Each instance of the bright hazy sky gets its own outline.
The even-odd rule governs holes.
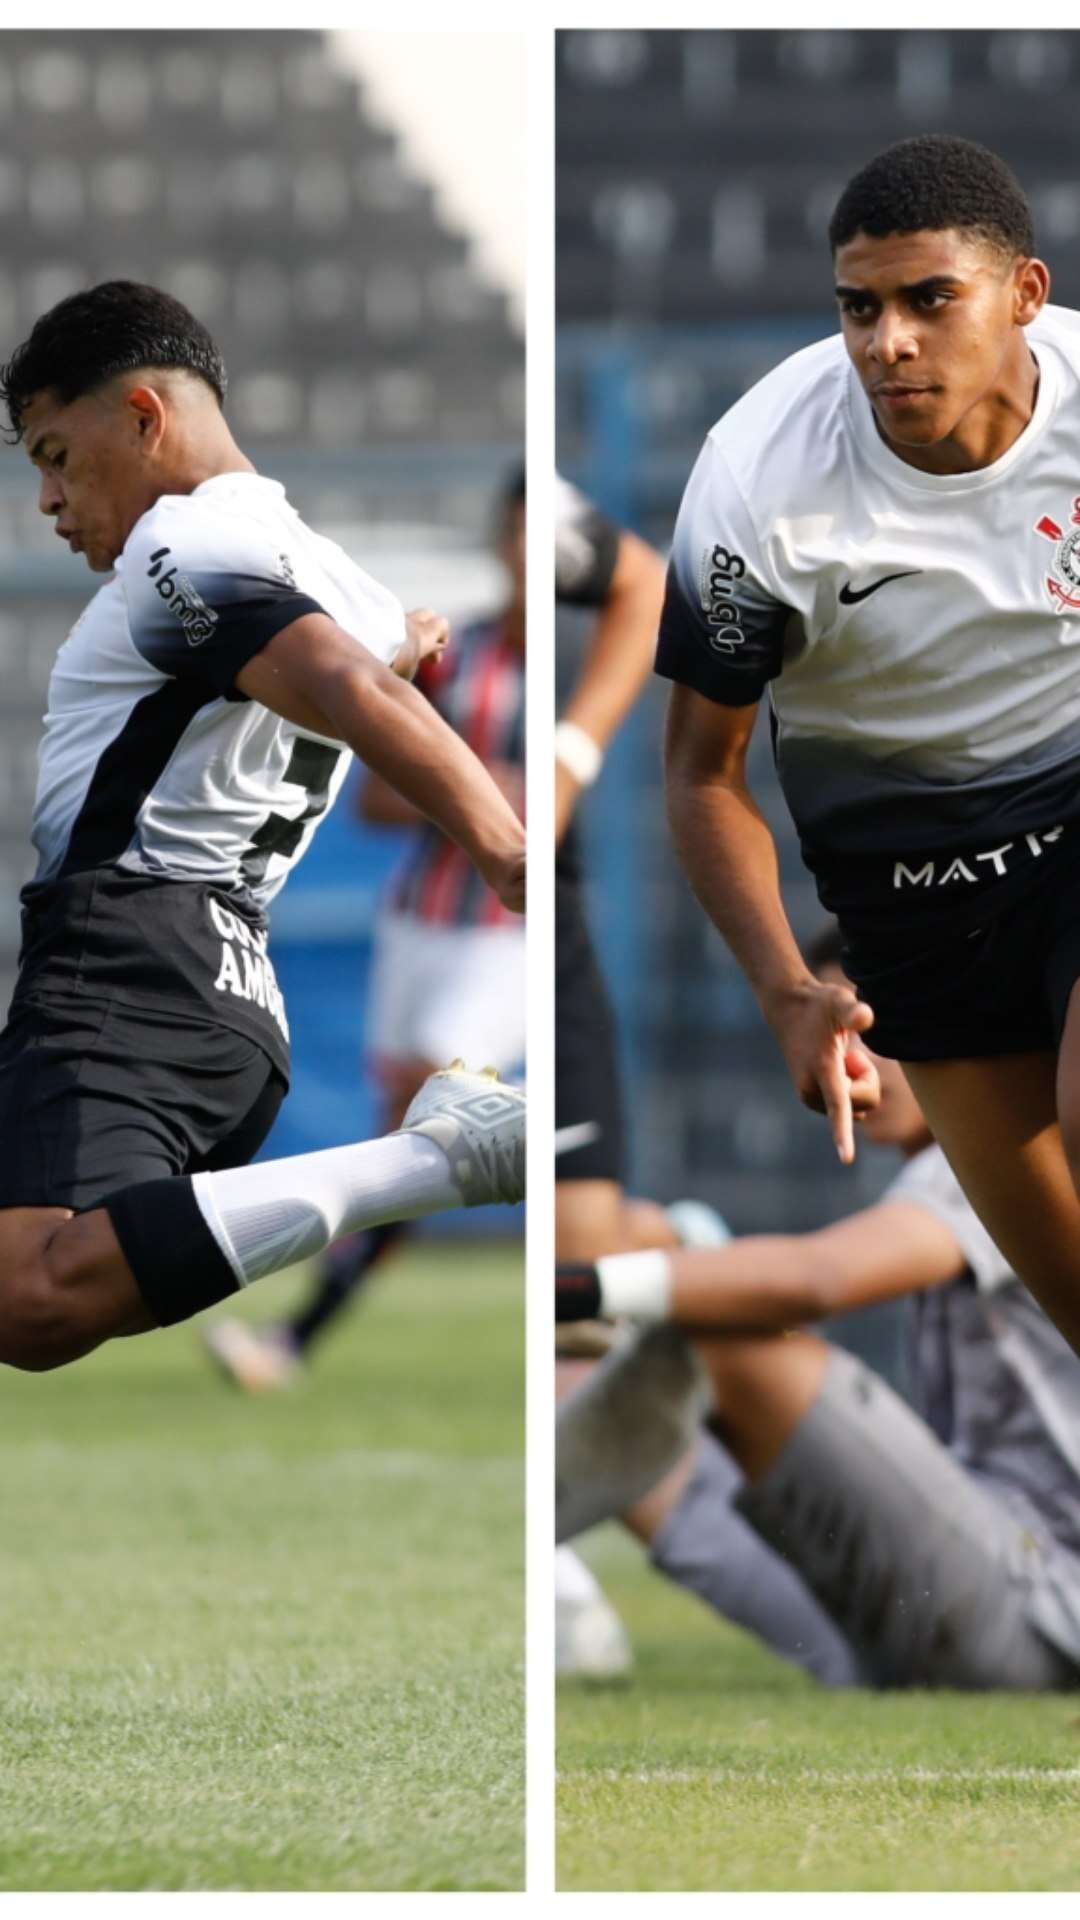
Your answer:
[[[343,55],[364,82],[371,113],[400,134],[407,163],[436,189],[442,214],[473,239],[475,264],[510,297],[518,324],[523,322],[526,242],[526,35],[522,32],[458,31],[340,32],[333,35]]]

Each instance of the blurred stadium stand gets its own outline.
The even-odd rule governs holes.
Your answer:
[[[1030,194],[1057,301],[1080,306],[1080,160],[1068,130],[1068,106],[1080,77],[1080,33],[1049,31],[562,31],[557,37],[558,442],[560,467],[612,514],[666,548],[682,487],[709,425],[778,359],[836,328],[825,230],[844,181],[881,146],[916,132],[945,130],[983,141],[1007,157]],[[684,1189],[712,1198],[738,1228],[804,1229],[873,1197],[888,1166],[863,1149],[854,1176],[839,1169],[820,1123],[800,1110],[740,973],[692,900],[675,866],[663,817],[658,744],[665,694],[654,686],[614,751],[586,814],[594,851],[594,921],[622,1019],[638,1186],[667,1198]],[[780,842],[786,900],[800,938],[821,918],[774,779],[763,727],[755,744],[753,781]],[[573,622],[561,651],[573,658]]]
[[[460,617],[491,607],[499,587],[488,553],[492,493],[520,453],[523,431],[523,351],[502,298],[472,271],[466,237],[439,223],[431,189],[403,166],[394,137],[366,114],[363,91],[318,31],[5,31],[0,42],[0,358],[24,337],[39,314],[70,291],[112,276],[147,280],[180,296],[214,332],[230,370],[229,414],[240,442],[262,470],[283,481],[296,508],[412,604],[430,603]],[[273,945],[296,1036],[296,1092],[273,1136],[276,1153],[358,1137],[371,1115],[359,1077],[361,1001],[375,901],[399,842],[353,824],[345,798],[274,909]],[[31,868],[28,827],[46,685],[57,646],[95,587],[82,564],[65,555],[36,511],[33,478],[21,451],[0,458],[0,662],[5,696],[0,717],[0,990],[7,1005],[18,941],[17,892]]]

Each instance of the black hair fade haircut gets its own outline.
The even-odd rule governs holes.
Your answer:
[[[205,381],[223,405],[227,384],[224,362],[207,329],[176,298],[154,287],[117,279],[68,296],[38,319],[29,336],[0,370],[0,395],[7,409],[9,442],[16,443],[22,438],[24,410],[34,395],[51,390],[65,406],[121,374],[149,368],[186,370]]]
[[[875,239],[891,234],[954,229],[974,231],[1008,259],[1033,255],[1035,243],[1031,209],[1020,184],[1003,160],[987,148],[957,136],[933,133],[899,141],[875,157],[850,180],[838,201],[829,226],[829,244],[833,254],[861,232]]]

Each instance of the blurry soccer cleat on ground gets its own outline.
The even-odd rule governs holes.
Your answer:
[[[555,1669],[558,1677],[601,1682],[627,1678],[633,1666],[633,1651],[625,1627],[588,1568],[564,1546],[555,1551]]]
[[[688,1247],[701,1247],[725,1244],[732,1238],[731,1231],[721,1214],[707,1203],[694,1199],[683,1199],[672,1203],[665,1208],[666,1215],[681,1245]]]
[[[526,1099],[521,1089],[500,1081],[494,1067],[471,1073],[457,1060],[451,1066],[430,1075],[412,1101],[403,1119],[402,1129],[422,1132],[445,1151],[465,1207],[499,1202],[513,1205],[525,1196]]]
[[[559,1678],[575,1678],[593,1681],[611,1681],[628,1678],[633,1666],[633,1652],[625,1627],[610,1603],[602,1595],[599,1600],[583,1602],[557,1600],[555,1670]]]
[[[224,1375],[236,1386],[251,1394],[275,1391],[292,1385],[303,1371],[303,1362],[287,1331],[274,1325],[256,1326],[238,1319],[224,1318],[213,1321],[200,1332],[208,1352]]]
[[[631,1338],[632,1330],[627,1322],[616,1323],[597,1320],[582,1320],[557,1323],[555,1331],[555,1358],[602,1358],[612,1347]]]

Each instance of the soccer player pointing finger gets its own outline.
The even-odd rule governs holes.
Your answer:
[[[1046,305],[1050,275],[1035,250],[1030,211],[1020,186],[997,156],[958,138],[928,135],[890,147],[847,185],[829,227],[841,334],[794,355],[743,397],[710,434],[684,496],[675,537],[657,666],[674,685],[667,734],[667,798],[676,844],[698,897],[745,967],[803,1098],[828,1112],[841,1159],[852,1157],[852,1120],[877,1092],[861,1033],[878,1055],[901,1060],[934,1132],[989,1233],[1077,1348],[1080,1342],[1080,1015],[1072,992],[1080,971],[1080,780],[1075,772],[1080,735],[1080,316]],[[822,901],[840,918],[850,992],[809,979],[783,912],[772,837],[746,785],[745,764],[757,704],[768,691],[779,777]]]

